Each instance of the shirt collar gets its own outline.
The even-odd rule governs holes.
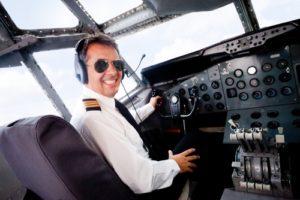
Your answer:
[[[107,97],[97,93],[94,91],[90,89],[85,86],[83,88],[83,98],[91,98],[95,99],[99,101],[101,107],[106,106],[113,108],[115,108],[115,99],[110,97]]]

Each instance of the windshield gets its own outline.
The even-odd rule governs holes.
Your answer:
[[[137,72],[139,76],[142,68],[174,58],[200,49],[213,44],[224,39],[244,33],[243,28],[233,4],[230,4],[226,6],[213,11],[192,13],[174,19],[168,22],[150,28],[132,35],[121,38],[118,42],[123,56],[125,57],[130,66],[134,68],[138,65],[139,61],[144,53],[146,56]]]
[[[77,19],[64,4],[62,1],[54,0],[50,1],[44,0],[28,0],[24,1],[8,0],[1,0],[1,2],[4,6],[17,26],[22,29],[28,29],[51,28],[56,28],[73,27],[77,25],[78,21]]]
[[[252,0],[253,6],[259,22],[259,24],[261,28],[266,27],[277,24],[293,20],[298,19],[300,18],[300,11],[299,13],[300,5],[300,1],[294,0],[283,0],[285,1],[279,0]]]

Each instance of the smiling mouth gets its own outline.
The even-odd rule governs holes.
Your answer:
[[[112,85],[116,84],[117,80],[117,79],[113,80],[104,80],[103,82],[108,85]]]

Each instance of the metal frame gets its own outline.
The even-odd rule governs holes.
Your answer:
[[[253,8],[251,0],[234,0],[234,4],[239,15],[241,21],[244,28],[245,32],[256,31],[254,30],[259,30],[259,26],[257,18]]]

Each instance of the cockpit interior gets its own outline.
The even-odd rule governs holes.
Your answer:
[[[192,200],[203,199],[219,199],[224,200],[251,199],[255,200],[300,199],[300,164],[298,158],[300,147],[300,19],[295,19],[269,26],[260,28],[251,0],[215,0],[181,1],[143,0],[141,5],[130,10],[103,23],[97,23],[78,0],[62,0],[65,6],[75,15],[79,22],[75,28],[54,28],[25,30],[17,27],[2,3],[0,2],[0,66],[2,70],[25,65],[58,111],[58,116],[69,122],[72,115],[55,89],[55,84],[51,83],[32,55],[36,52],[58,49],[73,48],[77,41],[84,37],[102,32],[116,38],[121,38],[173,20],[189,13],[213,11],[229,4],[234,4],[245,33],[224,39],[220,38],[219,42],[198,49],[183,55],[144,67],[138,76],[135,68],[127,64],[125,71],[125,78],[137,82],[137,86],[118,99],[130,109],[146,104],[152,96],[162,96],[161,104],[151,116],[140,125],[142,129],[158,148],[165,150],[172,148],[183,135],[195,132],[200,135],[201,141],[199,150],[201,159],[198,173],[191,185],[193,193],[188,198]],[[0,160],[0,199],[23,199],[26,189],[14,174],[4,159],[10,154],[6,152]],[[0,123],[4,129],[15,124],[5,125]],[[4,149],[3,141],[0,142]]]

